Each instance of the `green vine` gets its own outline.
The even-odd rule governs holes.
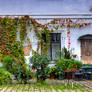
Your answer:
[[[12,56],[13,54],[14,59],[15,57],[17,61],[18,59],[21,63],[25,61],[23,47],[24,41],[29,43],[30,45],[30,41],[28,37],[27,36],[27,27],[31,24],[32,24],[31,27],[31,29],[33,29],[40,42],[40,43],[37,44],[40,45],[41,45],[41,53],[43,54],[47,54],[48,52],[49,47],[50,43],[50,33],[53,32],[53,29],[58,30],[59,27],[64,27],[66,22],[66,19],[55,19],[49,23],[48,23],[44,25],[43,25],[39,23],[34,19],[33,18],[29,18],[29,16],[23,16],[18,18],[14,17],[15,18],[7,17],[0,17],[0,41],[1,39],[0,44],[0,58],[4,57],[3,56],[3,55],[10,54]],[[81,23],[83,24],[73,23],[72,19],[71,21],[70,19],[68,20],[72,22],[69,23],[71,24],[66,26],[69,28],[82,27],[88,26],[92,23]],[[51,30],[49,24],[52,25],[53,28]],[[38,52],[38,50],[40,46],[38,46],[37,50]],[[55,25],[56,24],[55,28],[53,25]],[[19,32],[19,35],[16,34]],[[19,39],[16,38],[19,36]],[[19,27],[19,31],[18,29]]]
[[[31,19],[31,22],[33,25],[34,30],[36,35],[40,41],[41,47],[41,53],[43,54],[47,54],[48,52],[49,47],[50,43],[50,34],[52,31],[53,30],[48,30],[48,27],[38,24],[35,20]],[[45,41],[42,35],[42,34],[46,35],[45,36],[45,40],[46,39]],[[39,31],[39,30],[39,25],[41,29],[41,31]]]
[[[27,26],[26,22],[26,18],[25,17],[21,17],[21,19],[19,21],[19,26],[20,38],[21,43],[23,44],[23,41],[25,40],[27,33],[27,31],[26,24]]]
[[[1,39],[0,43],[0,47],[1,51],[0,52],[0,56],[3,56],[1,57],[0,57],[1,59],[4,55],[9,54],[10,56],[10,54],[14,56],[16,58],[18,59],[16,60],[22,60],[24,63],[25,59],[24,58],[23,45],[21,45],[20,41],[17,40],[17,35],[18,29],[17,31],[18,24],[18,20],[20,19],[16,18],[13,18],[13,19],[9,17],[4,17],[6,18],[0,18],[1,22],[0,20],[0,39]]]

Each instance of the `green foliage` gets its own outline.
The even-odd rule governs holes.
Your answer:
[[[42,67],[46,67],[50,62],[50,57],[48,57],[48,56],[44,54],[44,55],[37,54],[33,56],[30,58],[30,63],[34,65],[31,66],[35,69],[38,69]]]
[[[39,75],[41,80],[45,80],[46,76],[47,78],[46,68],[49,63],[50,63],[50,59],[47,55],[43,54],[45,55],[36,54],[30,58],[30,63],[32,64],[32,68],[36,69],[37,71],[37,75]]]
[[[13,72],[12,67],[14,62],[15,62],[13,58],[8,55],[5,55],[3,59],[3,63],[2,61],[4,67],[10,72]]]
[[[61,69],[56,65],[54,66],[53,66],[49,69],[48,73],[51,77],[51,75],[55,75],[55,78],[59,78],[59,76],[64,74],[65,73],[61,70],[63,69]]]
[[[71,59],[71,52],[73,51],[69,50],[66,50],[68,49],[64,47],[62,50],[57,50],[56,52],[56,56],[57,60],[61,59],[62,58],[67,59]]]
[[[24,70],[26,69],[24,54],[23,49],[23,45],[26,40],[27,43],[26,39],[28,39],[27,34],[27,28],[29,25],[31,21],[32,26],[30,27],[34,28],[34,30],[36,34],[36,35],[39,39],[41,44],[42,50],[42,54],[45,54],[43,53],[47,54],[49,46],[50,40],[49,34],[50,32],[47,27],[43,26],[40,25],[41,29],[43,31],[38,31],[38,27],[37,27],[39,24],[33,19],[29,18],[29,16],[23,16],[19,18],[11,18],[7,16],[8,17],[0,17],[0,40],[1,38],[0,45],[0,60],[5,61],[6,62],[3,62],[5,67],[8,69],[6,70],[10,69],[8,70],[17,76],[18,74],[18,76],[20,75],[21,77],[22,73],[25,74]],[[43,39],[42,34],[43,32],[46,36],[46,43]],[[13,57],[13,58],[9,60],[9,57],[8,57],[7,56],[5,60],[5,54],[6,56],[7,54]],[[30,45],[30,40],[28,41],[29,43]],[[7,62],[7,57],[8,59],[8,60]],[[16,34],[19,33],[18,35]],[[4,60],[3,59],[4,56]]]
[[[62,55],[63,55],[65,59],[70,59],[71,57],[71,53],[68,49],[67,51],[67,48],[64,47],[62,50]]]
[[[1,59],[3,56],[3,55],[7,54],[11,54],[10,53],[16,57],[16,58],[24,61],[23,45],[24,44],[19,43],[21,42],[17,40],[18,35],[17,37],[18,28],[17,30],[19,19],[17,18],[13,18],[7,17],[1,18],[0,16],[0,39],[1,39],[0,43],[0,47],[2,54],[1,52],[2,56]],[[22,33],[24,33],[23,30]],[[23,37],[25,37],[24,34]],[[22,39],[21,37],[20,39]],[[21,26],[22,28],[22,25]]]
[[[57,61],[56,65],[61,69],[64,71],[68,71],[68,72],[77,70],[81,68],[82,67],[82,63],[83,62],[72,59],[59,59],[61,60]]]
[[[50,76],[49,70],[50,72],[50,67],[48,65],[45,69],[45,72],[48,79]]]
[[[80,61],[76,60],[77,69],[79,70],[82,66],[82,64],[83,66],[82,61]]]
[[[50,32],[51,34],[50,29],[49,31],[47,27],[42,27],[42,31],[40,42],[41,40],[41,46],[42,54],[47,54],[48,52],[49,47],[50,43]],[[42,35],[42,34],[44,34],[44,38]]]
[[[36,81],[35,86],[41,87],[46,86],[50,86],[50,83],[46,81],[41,81],[43,82],[37,82]]]
[[[12,56],[13,54],[16,58],[17,56],[17,59],[22,60],[22,62],[25,62],[24,51],[23,52],[23,47],[19,41],[16,41],[12,46],[11,50],[12,52]]]
[[[2,60],[3,56],[3,55],[10,54],[8,55],[12,54],[11,55],[15,60],[15,61],[17,60],[22,61],[22,65],[23,63],[25,64],[24,60],[25,61],[23,49],[23,46],[24,42],[28,42],[28,44],[30,44],[30,40],[28,39],[27,32],[27,28],[31,22],[32,25],[31,28],[34,28],[35,33],[38,38],[40,41],[42,49],[42,54],[45,54],[43,53],[47,54],[49,46],[50,40],[49,34],[50,32],[47,27],[40,25],[42,31],[39,31],[38,29],[39,23],[37,23],[34,19],[30,18],[28,17],[30,16],[23,16],[19,18],[11,18],[7,16],[8,17],[0,17],[0,40],[1,38],[0,45],[0,60]],[[42,34],[43,32],[46,36],[46,43],[43,39]],[[17,34],[18,32],[18,36]]]
[[[23,81],[28,77],[26,76],[30,76],[31,78],[32,73],[29,69],[25,68],[24,70],[24,67],[22,67],[21,63],[15,61],[11,56],[7,55],[5,55],[3,61],[3,65],[7,70],[8,71],[14,75],[15,75],[15,76],[18,81],[22,81],[23,79]]]
[[[37,31],[39,30],[39,26],[38,28],[36,24],[32,19],[31,21],[33,25],[34,30],[36,35],[40,41],[41,47],[41,53],[43,54],[47,54],[48,52],[49,47],[50,43],[50,36],[51,30],[48,30],[48,28],[44,26],[40,26],[41,30],[42,31]],[[44,36],[43,37],[43,35],[44,35]]]
[[[4,68],[0,68],[0,84],[8,84],[12,83],[12,77],[11,73],[10,73],[6,70]]]
[[[55,74],[53,75],[57,74],[57,71],[55,66],[52,66],[50,69],[49,73],[50,75]]]
[[[20,39],[21,43],[23,44],[24,39],[25,40],[27,33],[27,27],[26,29],[27,25],[27,21],[28,17],[24,16],[25,17],[21,17],[19,24]]]

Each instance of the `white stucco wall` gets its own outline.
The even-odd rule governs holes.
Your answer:
[[[91,26],[87,26],[82,28],[71,28],[70,38],[71,40],[70,39],[71,45],[70,46],[71,48],[69,49],[72,49],[73,54],[77,54],[78,56],[78,60],[81,60],[81,52],[80,41],[78,39],[79,37],[87,34],[92,34],[92,25],[91,23]],[[61,48],[65,47],[63,46],[67,47],[68,45],[67,30],[66,26],[65,28],[62,28],[57,31],[54,32],[56,33],[57,32],[61,33]],[[29,34],[28,32],[28,37],[29,37],[32,43],[32,49],[35,50],[37,49],[37,42],[39,41],[35,34],[36,33],[32,30],[30,33],[28,30]],[[53,19],[46,19],[48,20],[45,19],[44,21],[44,18],[42,22],[42,19],[40,20],[41,19],[37,20],[39,23],[44,24],[49,22]],[[83,23],[84,21],[84,23],[87,22],[85,23],[89,22],[92,23],[92,20],[92,19],[84,19]],[[26,56],[27,64],[29,61],[29,57],[32,56],[32,51],[30,51],[30,56]],[[40,48],[39,52],[39,54],[41,50]],[[31,28],[27,29],[30,30],[30,29]]]
[[[71,48],[74,48],[74,54],[77,54],[80,61],[81,59],[81,46],[79,45],[81,45],[79,40],[78,39],[79,37],[84,35],[91,34],[92,34],[92,25],[87,27],[81,28],[71,29],[71,36],[70,34],[71,40]]]
[[[29,30],[28,33],[28,38],[30,38],[30,42],[32,43],[32,49],[30,52],[30,56],[25,56],[27,64],[28,62],[29,64],[29,59],[31,55],[32,57],[32,50],[33,50],[36,51],[37,47],[37,42],[39,41],[35,34],[35,33],[32,29],[30,32],[30,27],[27,29]],[[41,50],[42,49],[39,49],[39,54]]]

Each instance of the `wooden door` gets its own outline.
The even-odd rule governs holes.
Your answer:
[[[81,52],[82,58],[81,56],[83,64],[92,64],[92,39],[82,39],[81,42]]]

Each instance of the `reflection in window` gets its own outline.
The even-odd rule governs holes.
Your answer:
[[[62,34],[59,33],[51,33],[50,37],[51,35],[51,39],[50,46],[48,54],[51,58],[53,60],[57,60],[57,54],[56,56],[57,52],[61,49],[61,39],[60,35]]]

